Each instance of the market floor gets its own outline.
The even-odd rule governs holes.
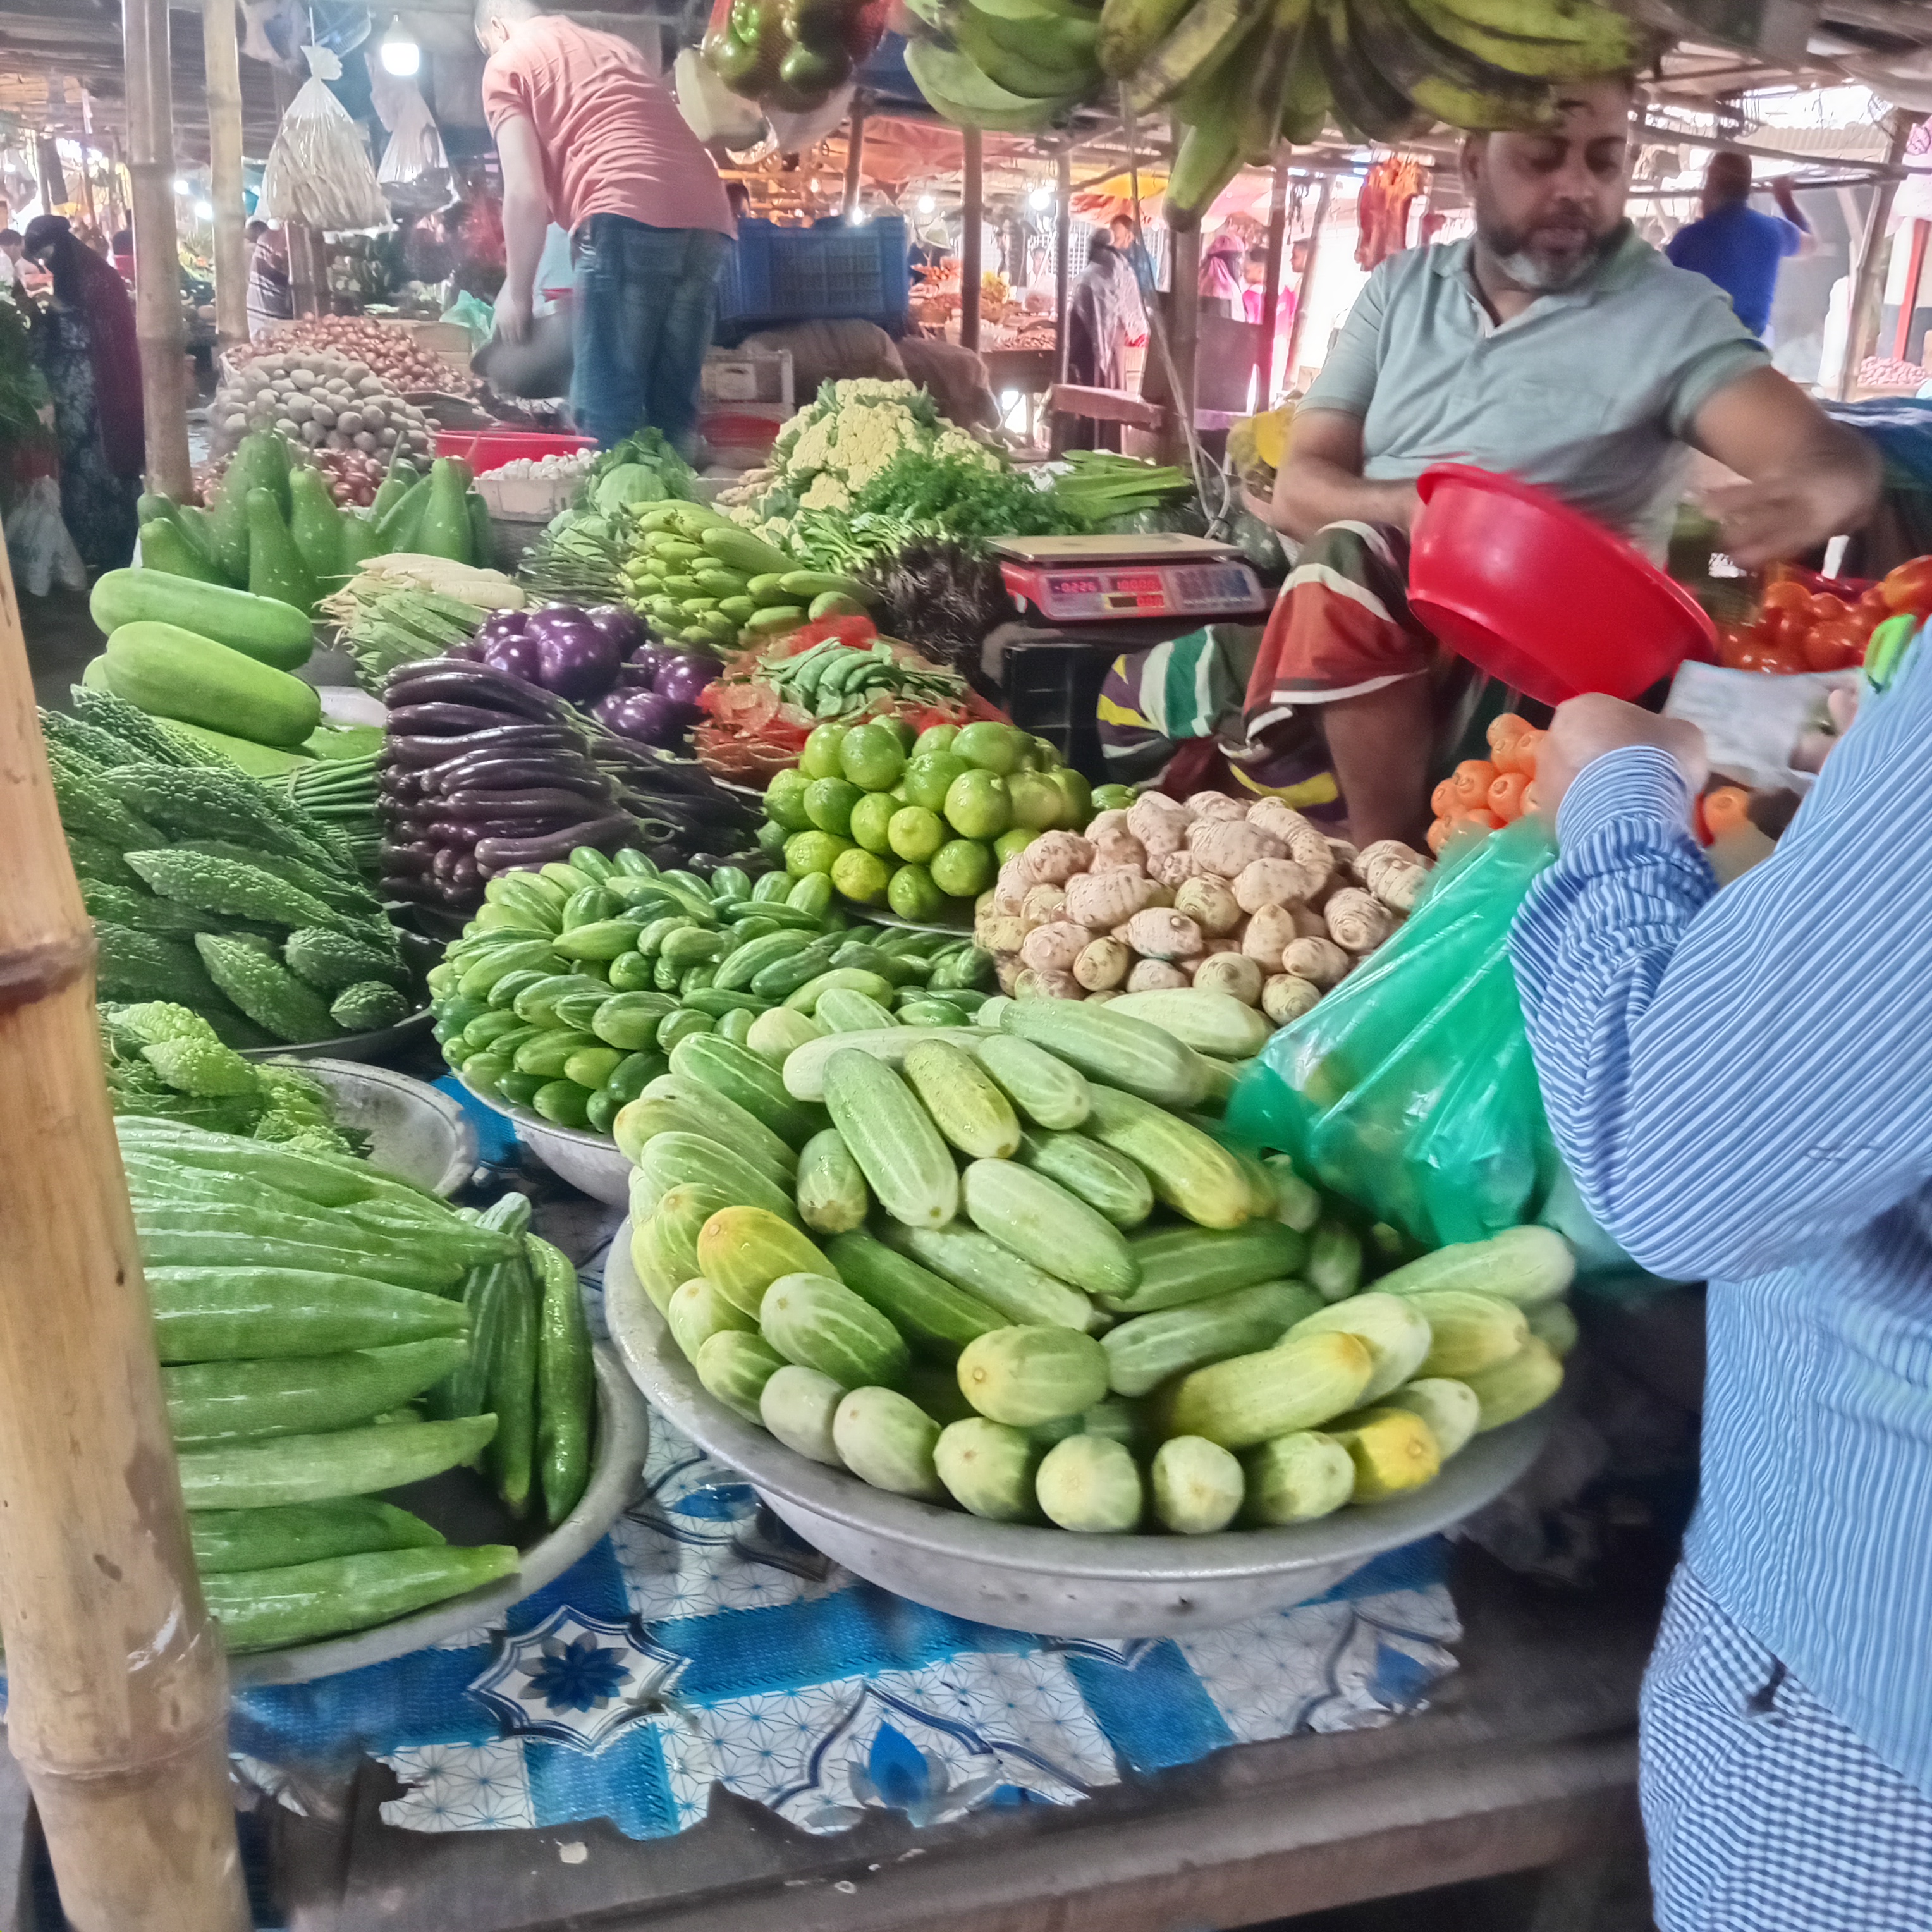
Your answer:
[[[22,596],[19,602],[36,698],[44,707],[62,710],[71,709],[68,692],[88,662],[100,652],[105,640],[89,614],[86,594],[56,589],[42,598]]]

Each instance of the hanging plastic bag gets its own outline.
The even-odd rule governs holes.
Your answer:
[[[1260,1056],[1264,1070],[1241,1082],[1229,1109],[1229,1127],[1238,1138],[1286,1151],[1314,1179],[1430,1246],[1483,1238],[1536,1217],[1562,1168],[1544,1111],[1506,943],[1510,926],[1532,881],[1553,858],[1553,842],[1538,820],[1522,819],[1449,862],[1402,932],[1304,1017],[1276,1034]]]
[[[51,477],[36,478],[20,502],[5,519],[4,532],[13,574],[17,587],[34,597],[46,596],[54,583],[74,592],[86,588],[86,568],[62,515],[58,486]]]
[[[447,154],[435,118],[414,80],[388,75],[379,62],[368,62],[372,102],[380,122],[390,136],[376,172],[391,208],[403,214],[425,214],[442,206],[449,199],[451,176]]]
[[[328,50],[311,46],[304,50],[312,74],[286,110],[266,164],[257,214],[269,221],[294,222],[330,232],[380,229],[390,224],[389,208],[370,162],[363,131],[324,84],[341,77],[341,62]]]

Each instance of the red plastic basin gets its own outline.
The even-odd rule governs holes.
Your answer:
[[[1413,526],[1408,596],[1417,620],[1445,646],[1534,700],[1552,705],[1587,692],[1632,700],[1694,656],[1709,658],[1716,645],[1715,626],[1694,599],[1622,538],[1546,492],[1511,477],[1460,464],[1432,466],[1417,480],[1423,507]]]
[[[519,457],[538,460],[548,455],[570,455],[595,446],[593,440],[566,434],[504,429],[478,431],[438,430],[434,444],[436,456],[460,458],[469,463],[473,472],[482,475]]]

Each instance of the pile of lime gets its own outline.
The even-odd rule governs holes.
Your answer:
[[[916,736],[902,721],[887,718],[854,725],[822,724],[807,739],[798,766],[776,774],[764,796],[767,822],[760,840],[794,878],[825,872],[841,896],[861,905],[882,904],[909,921],[939,920],[988,889],[1003,860],[1049,829],[1082,829],[1095,809],[1086,780],[1062,763],[1051,742],[997,721],[932,726]]]

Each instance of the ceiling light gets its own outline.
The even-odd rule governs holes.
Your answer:
[[[848,225],[856,226],[866,225],[869,219],[868,213],[863,207],[854,206],[848,218]]]
[[[212,203],[206,200],[197,200],[194,202],[193,211],[196,219],[205,222],[212,220],[214,212]]]
[[[1052,205],[1054,196],[1052,190],[1043,186],[1034,189],[1028,197],[1029,205],[1036,210],[1044,210]]]
[[[382,66],[386,73],[397,78],[410,79],[418,74],[421,63],[421,48],[415,39],[402,27],[399,16],[393,16],[390,26],[382,36],[378,48]]]
[[[937,206],[936,198],[929,193],[919,196],[916,205],[917,211],[920,214],[929,216],[936,212]]]
[[[191,191],[190,184],[186,178],[177,177],[172,182],[172,192],[177,196],[182,196],[188,195]]]

